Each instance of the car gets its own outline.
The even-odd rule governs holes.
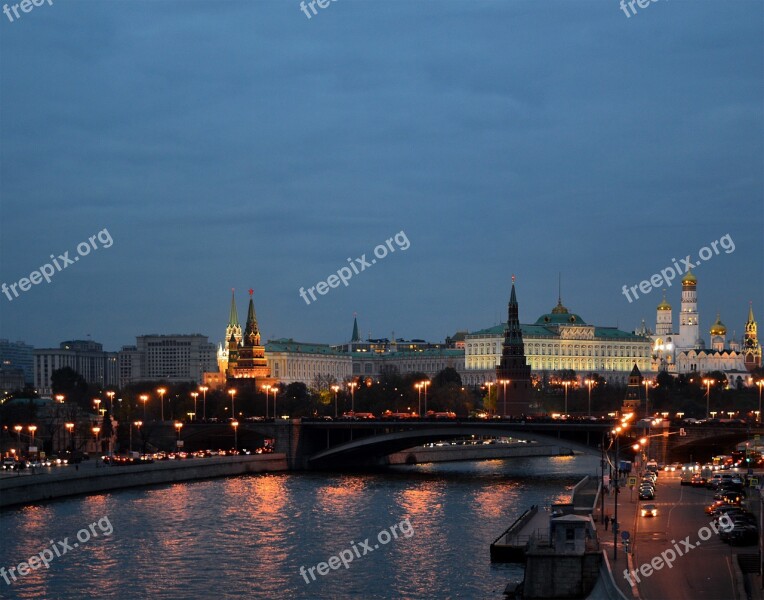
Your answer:
[[[642,500],[652,500],[656,497],[654,491],[647,489],[643,490],[640,490],[639,495],[639,499]]]
[[[690,485],[694,487],[705,487],[707,480],[706,478],[698,474],[694,474],[690,481]]]
[[[721,540],[728,543],[731,545],[737,545],[741,546],[748,545],[754,545],[758,543],[759,534],[757,526],[747,525],[740,526],[736,525],[731,530],[723,530],[719,533]]]
[[[653,517],[657,516],[657,508],[652,504],[646,504],[642,506],[640,511],[641,517]]]

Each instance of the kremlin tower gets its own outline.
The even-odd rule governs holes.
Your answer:
[[[500,361],[496,368],[496,376],[497,390],[503,389],[502,380],[508,380],[506,392],[507,413],[512,415],[529,414],[531,394],[530,367],[527,363],[524,351],[524,346],[519,319],[517,302],[513,274],[512,279],[511,295],[508,306],[508,317],[504,335],[504,339]],[[501,392],[497,397],[497,407],[504,415],[504,398]]]
[[[762,349],[757,338],[757,324],[754,318],[752,306],[750,302],[748,318],[745,325],[745,331],[743,341],[743,346],[742,351],[744,355],[744,363],[747,370],[752,371],[762,365]]]
[[[678,349],[689,349],[698,347],[700,343],[698,314],[697,307],[697,279],[689,269],[682,280],[682,287],[679,336],[675,343]]]

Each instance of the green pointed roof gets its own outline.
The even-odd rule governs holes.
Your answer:
[[[259,333],[258,330],[257,318],[256,317],[253,299],[253,290],[249,289],[249,295],[250,295],[246,325],[245,335],[255,334]]]
[[[236,290],[232,289],[232,296],[230,312],[228,326],[231,327],[238,327],[239,323],[236,305],[235,300],[235,291]]]
[[[354,321],[351,342],[359,342],[361,341],[359,333],[356,315],[354,313]]]

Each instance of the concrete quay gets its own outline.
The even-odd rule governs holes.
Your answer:
[[[34,474],[13,475],[0,478],[0,509],[78,495],[99,493],[134,487],[146,486],[256,473],[284,471],[288,470],[286,454],[275,453],[271,454],[228,456],[161,461],[143,465],[109,466],[96,461],[83,462],[76,470],[74,466],[40,469]]]
[[[564,446],[538,444],[534,443],[517,443],[507,444],[498,443],[494,444],[456,445],[447,444],[442,446],[419,446],[392,454],[388,458],[388,464],[392,465],[409,464],[407,465],[437,462],[483,460],[545,456],[567,456],[574,453],[571,449]]]

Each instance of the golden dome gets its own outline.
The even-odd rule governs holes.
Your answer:
[[[697,280],[693,273],[689,269],[688,271],[685,275],[682,280],[682,284],[685,285],[695,285],[697,284]]]
[[[720,316],[717,312],[717,319],[715,323],[710,327],[710,333],[713,337],[717,335],[722,336],[726,335],[727,329],[725,325],[720,321]]]
[[[672,308],[670,304],[667,303],[665,296],[665,291],[661,303],[657,306],[657,310],[662,311],[671,311]]]

